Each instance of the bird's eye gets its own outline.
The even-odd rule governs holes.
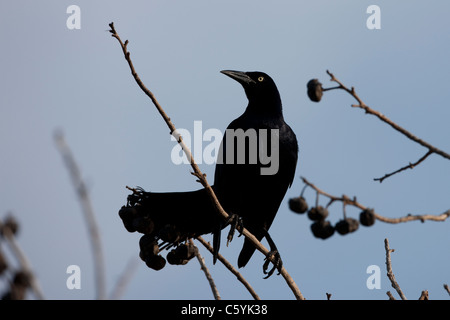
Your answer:
[[[265,79],[263,78],[265,77],[261,76],[259,78],[258,76],[258,81],[261,82]]]

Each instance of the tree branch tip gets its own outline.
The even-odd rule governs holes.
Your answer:
[[[392,295],[390,291],[387,291],[386,293],[388,296],[390,301],[391,300],[396,300],[394,296]]]
[[[334,81],[335,79],[334,74],[333,76],[333,72],[332,74],[327,68],[326,73],[330,76],[331,80],[329,81]]]

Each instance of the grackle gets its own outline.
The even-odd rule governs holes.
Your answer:
[[[242,221],[243,225],[260,241],[266,236],[287,190],[294,178],[298,154],[298,145],[295,133],[284,121],[280,95],[274,82],[267,74],[260,72],[242,72],[226,70],[221,72],[243,85],[249,103],[244,113],[229,124],[223,139],[219,158],[222,162],[216,164],[214,183],[216,193],[220,202],[228,214],[238,216]],[[261,169],[268,166],[258,157],[256,164],[248,161],[240,165],[237,159],[239,155],[239,142],[234,141],[234,157],[227,158],[227,154],[231,149],[227,147],[229,133],[228,129],[236,130],[241,129],[245,132],[251,131],[256,133],[258,143],[255,151],[261,156],[260,144],[263,133],[262,129],[266,129],[268,150],[271,145],[271,160],[278,160],[274,171],[264,174]],[[238,267],[244,267],[250,259],[255,250],[255,246],[246,238],[238,259]],[[214,232],[214,250],[218,252],[220,240],[220,227]],[[245,145],[246,160],[250,160],[252,150],[250,144]],[[270,132],[276,132],[275,136],[269,135]]]
[[[248,100],[248,105],[244,113],[229,124],[223,138],[216,165],[213,188],[221,204],[230,217],[229,221],[223,221],[215,209],[205,189],[187,192],[160,193],[146,192],[141,189],[129,196],[127,207],[123,207],[119,213],[128,231],[139,231],[157,239],[176,244],[187,238],[213,232],[214,263],[216,260],[220,245],[221,231],[231,222],[235,225],[240,223],[261,241],[265,236],[271,248],[271,254],[277,254],[275,245],[268,232],[287,190],[292,184],[297,163],[298,147],[296,136],[283,117],[280,94],[272,78],[262,72],[244,72],[225,70],[221,72],[240,83],[244,89]],[[246,238],[238,259],[238,267],[245,267],[255,250],[255,246]],[[167,225],[177,229],[177,237],[166,240],[167,236],[162,236],[162,230],[167,234]],[[130,206],[139,213],[137,218],[136,213],[131,214]],[[144,227],[139,227],[143,220],[145,223]],[[147,224],[151,219],[151,228]]]

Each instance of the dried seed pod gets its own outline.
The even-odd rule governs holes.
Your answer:
[[[323,94],[323,90],[322,85],[318,80],[319,79],[311,79],[307,84],[307,94],[311,101],[315,102],[319,102],[321,99]]]
[[[359,224],[358,220],[351,218],[347,218],[342,220],[341,220],[336,224],[335,228],[336,230],[339,234],[344,235],[353,232],[357,230],[359,226]]]
[[[166,263],[166,260],[160,255],[155,255],[157,256],[152,256],[147,258],[145,261],[145,262],[148,267],[157,271],[163,269]]]
[[[291,198],[289,201],[289,206],[290,210],[296,213],[302,214],[306,212],[308,209],[308,205],[304,197],[297,197],[295,198]]]
[[[180,253],[178,253],[182,259],[189,260],[193,258],[195,256],[196,252],[195,250],[196,250],[195,246],[190,244],[191,243],[186,243],[188,244],[183,244],[177,247],[177,249],[176,250]]]
[[[176,251],[177,250],[173,249],[166,255],[167,262],[172,265],[178,265],[180,260],[176,253]]]
[[[19,270],[19,271],[16,272],[13,279],[13,284],[17,286],[21,286],[27,288],[30,286],[31,280],[31,276],[28,272]]]
[[[137,232],[144,234],[151,234],[154,230],[154,224],[152,220],[149,217],[145,216],[137,216],[139,217],[135,217],[132,221],[132,225]]]
[[[329,221],[324,220],[320,220],[315,222],[311,225],[311,230],[314,236],[321,239],[326,239],[330,237],[334,234],[334,228]]]
[[[166,257],[169,264],[176,265],[183,265],[185,264],[196,255],[196,248],[192,245],[189,243],[187,244],[182,244],[177,247],[169,252]]]
[[[361,224],[365,226],[371,226],[375,223],[376,219],[374,214],[374,210],[372,209],[364,209],[360,214],[359,219]]]
[[[136,231],[136,227],[134,223],[133,222],[136,216],[137,216],[137,212],[136,208],[132,207],[128,207],[122,206],[120,210],[119,211],[119,215],[122,220],[123,223],[128,232],[134,232]]]
[[[328,215],[328,210],[325,208],[321,206],[317,206],[319,207],[312,207],[308,212],[308,218],[311,220],[316,221],[325,220]]]
[[[139,246],[142,253],[144,257],[153,256],[157,255],[159,252],[159,247],[157,242],[154,237],[146,234],[147,235],[142,236],[139,241]]]

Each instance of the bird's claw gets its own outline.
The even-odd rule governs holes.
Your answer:
[[[227,220],[226,223],[226,225],[230,224],[230,230],[227,237],[227,246],[232,241],[235,231],[236,228],[239,227],[238,229],[239,231],[239,236],[243,235],[242,234],[243,226],[243,221],[241,217],[236,214],[231,214]]]
[[[277,250],[273,250],[268,253],[265,259],[265,261],[263,265],[263,273],[267,275],[264,279],[268,279],[274,272],[276,268],[278,271],[278,276],[281,272],[282,266],[282,262],[281,257],[278,251]],[[267,273],[267,271],[268,267],[271,262],[272,262],[273,266]]]

